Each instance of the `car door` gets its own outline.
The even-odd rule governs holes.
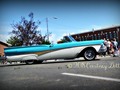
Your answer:
[[[67,48],[66,45],[62,44],[52,44],[54,45],[50,45],[50,52],[51,50],[50,54],[50,58],[53,59],[63,59],[70,58],[74,58],[74,54],[73,54],[74,52],[74,48]]]

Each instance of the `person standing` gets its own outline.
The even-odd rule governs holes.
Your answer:
[[[113,42],[113,47],[114,51],[113,56],[115,56],[113,57],[118,56],[119,53],[118,48],[118,43],[114,37]]]
[[[110,46],[110,54],[113,54],[114,52],[113,43],[113,39],[111,39],[110,43],[111,41]]]
[[[106,44],[107,50],[107,54],[110,55],[110,45],[111,43],[109,39],[108,38]]]

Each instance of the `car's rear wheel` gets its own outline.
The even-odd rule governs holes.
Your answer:
[[[94,60],[96,57],[96,51],[93,49],[86,49],[84,52],[84,59],[87,60]]]
[[[39,64],[43,62],[43,60],[38,60],[40,61],[34,60],[29,60],[24,62],[27,64]]]
[[[24,62],[27,64],[33,64],[34,62],[34,60],[28,60]]]

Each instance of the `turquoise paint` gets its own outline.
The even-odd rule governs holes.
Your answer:
[[[101,44],[105,41],[103,40],[95,40],[91,41],[87,41],[75,42],[71,42],[67,43],[57,44],[53,45],[52,49],[56,49],[65,48],[75,47],[82,46],[94,45]]]
[[[50,45],[46,45],[32,46],[15,47],[5,48],[5,50],[4,51],[6,56],[10,56],[14,55],[25,54],[38,52],[45,51],[54,50],[63,49],[75,47],[82,46],[94,45],[101,44],[105,41],[103,40],[91,40],[93,41],[88,41],[74,42],[63,43],[59,44],[55,44],[51,45],[51,48]]]

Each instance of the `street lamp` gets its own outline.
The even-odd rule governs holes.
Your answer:
[[[47,27],[46,25],[47,29],[47,39],[49,42],[49,36],[48,25],[48,18],[46,18],[46,23]]]
[[[47,32],[47,41],[49,41],[49,36],[50,32],[49,34],[48,23],[48,18],[46,18],[46,22]],[[53,17],[53,19],[58,19],[55,17]]]

